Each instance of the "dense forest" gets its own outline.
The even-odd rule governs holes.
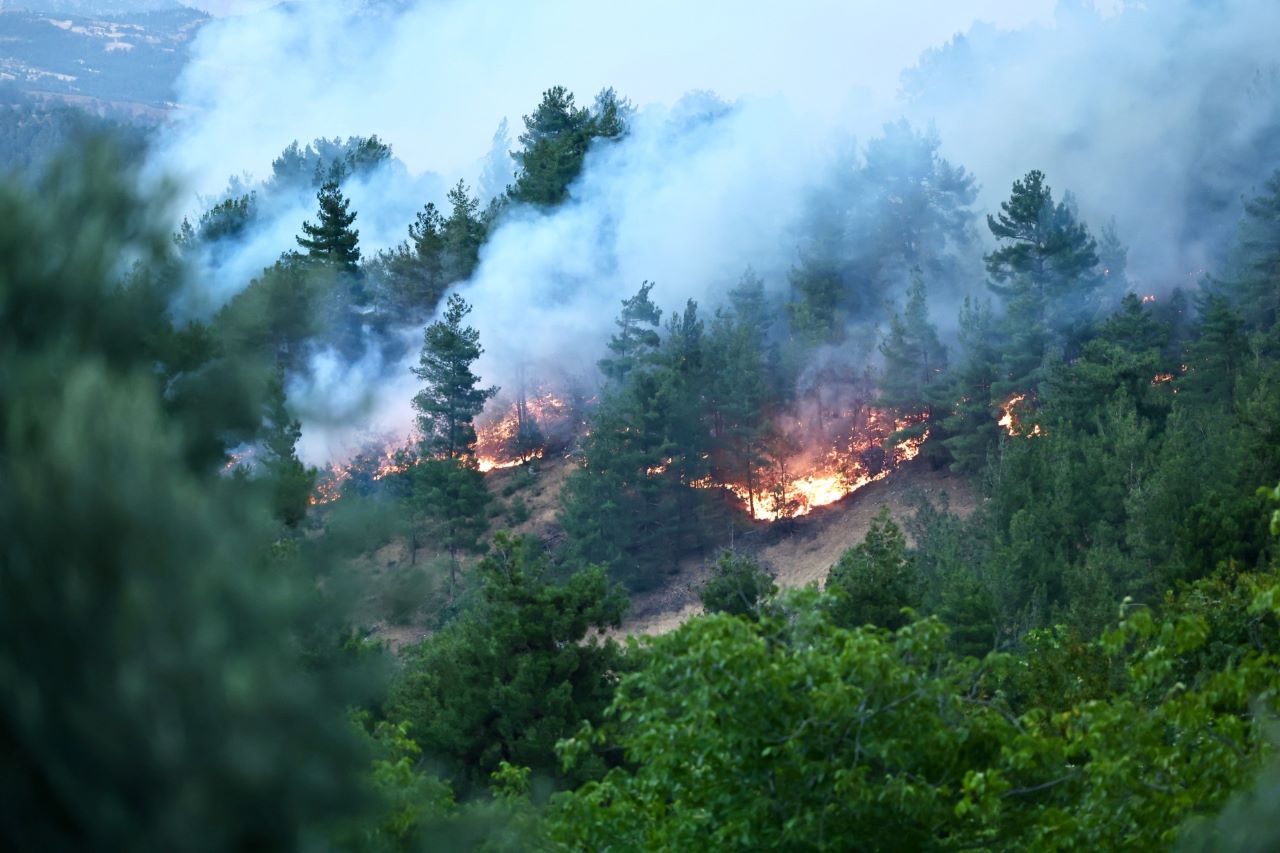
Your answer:
[[[535,358],[488,374],[473,283],[501,229],[573,207],[584,172],[631,139],[639,111],[613,88],[586,102],[553,85],[475,186],[461,179],[404,225],[398,245],[369,249],[355,194],[405,173],[390,144],[376,135],[293,142],[260,181],[236,177],[196,215],[174,222],[174,187],[145,173],[142,131],[9,98],[0,202],[0,764],[0,836],[11,849],[681,850],[686,849],[1274,849],[1280,777],[1274,746],[1280,663],[1280,161],[1265,163],[1266,182],[1232,186],[1234,231],[1195,275],[1158,288],[1129,273],[1124,237],[1114,220],[1088,221],[1074,192],[1031,164],[990,211],[979,206],[978,176],[946,157],[939,131],[898,120],[834,156],[779,243],[794,247],[781,279],[744,264],[724,283],[634,282],[599,346],[582,340],[575,370],[551,371]],[[300,451],[305,431],[326,426],[303,393],[324,361],[392,366],[415,383],[405,430],[316,464]],[[910,512],[881,511],[816,584],[788,585],[758,544],[874,494],[885,481],[906,483]],[[700,612],[660,636],[634,637],[623,627],[630,602],[681,577],[698,565]],[[975,496],[963,512],[942,492],[908,488],[926,476]],[[272,262],[243,273],[267,244]]]

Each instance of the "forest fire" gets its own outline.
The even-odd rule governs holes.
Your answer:
[[[738,499],[753,518],[762,522],[801,517],[820,507],[835,503],[867,485],[886,478],[901,464],[917,457],[929,436],[928,429],[916,436],[905,438],[886,449],[885,444],[893,434],[921,424],[925,417],[922,413],[894,420],[885,412],[869,409],[860,424],[856,417],[841,446],[835,447],[815,461],[806,462],[803,454],[756,472],[754,485],[733,482],[721,484],[706,480],[691,484],[700,488],[723,487]]]
[[[996,423],[1011,437],[1032,437],[1042,435],[1040,424],[1033,424],[1030,429],[1026,429],[1021,423],[1016,410],[1026,399],[1026,394],[1016,394],[999,406],[1002,416]]]
[[[320,476],[309,499],[309,505],[316,506],[332,503],[340,498],[347,483],[357,477],[371,481],[379,481],[396,474],[404,473],[412,467],[417,457],[412,440],[389,442],[375,452],[365,452],[358,454],[346,465],[334,464]]]
[[[476,463],[481,472],[513,468],[543,457],[548,448],[565,442],[574,424],[570,406],[552,393],[543,391],[537,396],[499,408],[500,414],[483,419],[477,426]],[[382,445],[358,454],[346,463],[333,465],[322,473],[309,499],[310,506],[318,506],[334,502],[341,497],[345,487],[354,479],[369,484],[410,470],[419,458],[414,439],[385,440]]]
[[[574,406],[544,387],[531,396],[522,396],[506,406],[498,408],[498,414],[486,416],[476,427],[476,456],[479,470],[483,472],[517,467],[535,459],[541,459],[548,448],[563,445],[570,439],[578,426]]]
[[[341,497],[343,484],[350,478],[350,469],[334,464],[328,471],[320,476],[315,485],[312,493],[308,500],[310,506],[319,506],[334,502]]]

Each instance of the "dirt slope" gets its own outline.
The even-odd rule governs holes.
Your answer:
[[[930,470],[926,463],[907,464],[886,479],[865,487],[836,504],[815,510],[812,514],[790,522],[770,524],[762,523],[732,544],[758,557],[775,575],[779,586],[786,588],[824,581],[828,571],[846,549],[861,542],[882,504],[889,507],[891,516],[901,522],[910,515],[910,494],[918,488],[935,506],[946,491],[952,512],[965,516],[975,507],[975,494],[967,482],[946,472]],[[653,635],[668,632],[701,611],[697,592],[709,575],[709,559],[688,561],[664,588],[633,597],[631,610],[619,633],[623,635]]]
[[[782,588],[821,582],[843,552],[863,539],[881,505],[888,505],[892,516],[901,521],[910,515],[911,496],[917,489],[936,504],[946,491],[952,511],[965,515],[972,511],[975,499],[972,489],[964,480],[932,469],[922,461],[905,465],[887,479],[867,486],[842,501],[795,520],[770,524],[759,522],[699,555],[688,558],[661,588],[634,596],[627,619],[615,636],[660,634],[673,629],[701,610],[698,591],[709,575],[709,568],[719,547],[729,546],[753,554],[773,572]],[[567,458],[548,458],[525,468],[495,470],[485,477],[495,500],[492,530],[507,529],[538,538],[554,548],[563,538],[555,518],[559,510],[559,493],[575,463]],[[410,562],[404,539],[398,538],[356,562],[380,589]],[[372,594],[364,605],[374,632],[396,648],[414,643],[428,632],[418,624],[391,624],[386,620],[379,594]],[[419,551],[417,564],[424,567],[443,557],[426,544]],[[443,575],[437,581],[434,594],[442,594]],[[462,572],[468,571],[475,558],[466,558]]]

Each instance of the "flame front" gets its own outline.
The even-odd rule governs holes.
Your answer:
[[[548,446],[563,443],[566,431],[571,434],[575,428],[572,406],[547,388],[540,388],[536,394],[517,401],[484,418],[476,427],[476,456],[479,470],[483,472],[517,467],[535,459],[543,458]]]
[[[1010,437],[1033,437],[1042,435],[1041,425],[1033,424],[1030,429],[1025,428],[1021,423],[1015,409],[1026,400],[1026,394],[1015,394],[999,406],[1002,415],[997,423]]]
[[[739,482],[717,483],[711,477],[691,483],[694,488],[723,488],[732,494],[756,520],[767,521],[801,517],[820,507],[831,505],[870,484],[886,478],[902,463],[917,458],[929,436],[928,429],[917,436],[905,438],[881,453],[889,437],[896,432],[920,425],[927,416],[922,413],[894,420],[886,412],[871,410],[862,429],[853,430],[840,447],[833,448],[815,462],[805,464],[803,455],[754,472],[755,487]]]

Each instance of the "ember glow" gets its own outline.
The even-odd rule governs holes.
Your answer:
[[[1020,421],[1017,410],[1026,400],[1026,394],[1016,394],[1000,405],[1001,417],[997,422],[1000,427],[1005,430],[1008,435],[1014,437],[1032,437],[1042,435],[1040,424],[1033,424],[1030,429],[1025,428]]]
[[[848,417],[843,437],[825,453],[815,459],[802,451],[788,460],[756,471],[754,487],[739,482],[717,483],[709,478],[689,484],[696,488],[723,488],[735,496],[754,519],[772,521],[803,516],[820,507],[833,504],[869,484],[886,478],[901,464],[917,457],[929,434],[927,430],[917,436],[906,438],[887,448],[885,443],[894,433],[919,425],[926,416],[914,415],[895,420],[886,412],[871,409],[861,417]],[[804,423],[797,421],[793,425],[799,429]]]
[[[341,497],[343,486],[350,477],[350,469],[335,465],[319,477],[308,502],[312,506],[318,506],[334,502]]]
[[[496,401],[476,425],[477,442],[476,455],[479,470],[485,472],[516,467],[543,457],[548,448],[560,447],[568,443],[578,428],[572,406],[561,397],[547,388],[539,388],[536,393],[506,404]]]
[[[358,454],[345,464],[334,464],[320,475],[309,501],[312,506],[324,505],[338,500],[351,480],[358,477],[370,481],[379,481],[391,476],[407,472],[417,461],[417,452],[412,439],[397,441],[388,441],[384,445]]]

